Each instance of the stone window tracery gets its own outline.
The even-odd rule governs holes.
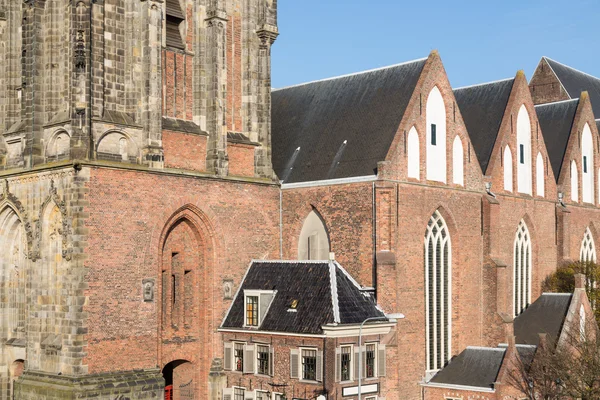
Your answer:
[[[514,243],[514,257],[513,280],[513,291],[514,295],[513,310],[515,316],[517,316],[528,307],[531,301],[531,286],[532,264],[532,255],[530,235],[527,226],[522,219],[518,227]]]

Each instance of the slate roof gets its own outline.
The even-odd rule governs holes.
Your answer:
[[[544,104],[535,106],[536,112],[545,143],[556,180],[558,181],[560,172],[566,151],[576,111],[580,100],[578,99],[563,101]]]
[[[504,80],[455,89],[454,94],[469,135],[472,144],[483,172],[485,174],[498,133],[514,83],[514,78]]]
[[[378,308],[370,294],[362,290],[358,284],[337,262],[319,261],[253,261],[237,293],[221,327],[226,328],[244,329],[244,290],[274,290],[276,293],[259,328],[260,331],[308,334],[321,334],[323,325],[338,323],[343,324],[358,324],[369,317],[384,316],[383,312]],[[293,300],[299,300],[295,312],[288,311]],[[335,321],[338,314],[339,320]]]
[[[558,338],[562,329],[569,307],[572,298],[572,294],[564,294],[544,293],[520,315],[514,319],[514,327],[517,344],[539,345],[539,333],[547,333],[549,342],[555,342]]]
[[[168,117],[162,117],[162,129],[165,130],[184,132],[186,133],[201,134],[203,133],[199,125],[195,124],[193,121],[189,121],[185,120],[172,118]]]
[[[273,166],[280,180],[290,183],[375,175],[378,161],[384,161],[425,64],[426,58],[389,67],[272,91],[272,130]]]
[[[499,348],[468,347],[457,356],[453,358],[447,366],[441,370],[428,383],[460,385],[482,388],[493,389],[505,355],[505,349]]]
[[[582,91],[587,91],[590,97],[591,102],[596,118],[600,118],[600,79],[551,59],[547,57],[543,57],[555,74],[567,92],[571,99],[579,98]]]

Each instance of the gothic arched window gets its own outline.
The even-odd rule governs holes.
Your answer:
[[[426,335],[427,371],[441,370],[451,357],[451,241],[447,226],[442,216],[437,210],[430,219],[426,231],[424,245],[425,277],[426,329]]]
[[[313,209],[309,214],[305,220],[300,236],[298,246],[298,260],[326,260],[329,258],[330,244],[326,228],[320,216]]]
[[[585,262],[596,262],[596,253],[594,241],[591,232],[589,228],[587,228],[581,245],[580,254],[580,261]]]
[[[531,286],[532,260],[531,241],[529,232],[525,223],[522,219],[518,227],[514,243],[514,257],[513,280],[513,288],[514,300],[513,307],[515,316],[519,315],[531,302]]]

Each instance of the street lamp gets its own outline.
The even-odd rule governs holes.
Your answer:
[[[364,324],[370,321],[383,320],[383,319],[392,320],[402,319],[405,318],[404,314],[398,313],[393,313],[391,314],[385,314],[384,316],[372,317],[366,319],[360,324],[359,333],[359,342],[358,346],[359,350],[358,355],[359,353],[358,362],[359,365],[358,370],[358,400],[361,400],[361,394],[362,372],[362,331]]]

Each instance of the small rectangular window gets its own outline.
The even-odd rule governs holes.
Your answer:
[[[524,146],[523,144],[520,144],[520,162],[521,164],[525,164]]]
[[[369,378],[374,378],[375,376],[375,366],[376,348],[375,344],[368,344],[366,347],[366,377]]]
[[[242,343],[235,343],[234,346],[234,371],[243,372],[244,356],[244,344]]]
[[[351,346],[341,346],[341,381],[351,381],[351,369],[350,371],[351,365]]]
[[[246,296],[246,326],[258,326],[258,296]]]
[[[583,156],[583,172],[585,173],[589,172],[587,170],[587,156]]]
[[[236,388],[238,387],[234,388],[234,400],[245,400],[244,398],[245,394],[245,390],[242,388]]]
[[[317,350],[312,350],[302,349],[302,379],[305,380],[316,381],[317,379],[316,369],[317,359]]]
[[[435,146],[437,143],[437,139],[436,124],[431,124],[431,145]]]
[[[257,373],[263,375],[269,375],[269,364],[270,366],[269,355],[270,355],[269,346],[263,345],[257,345]]]

